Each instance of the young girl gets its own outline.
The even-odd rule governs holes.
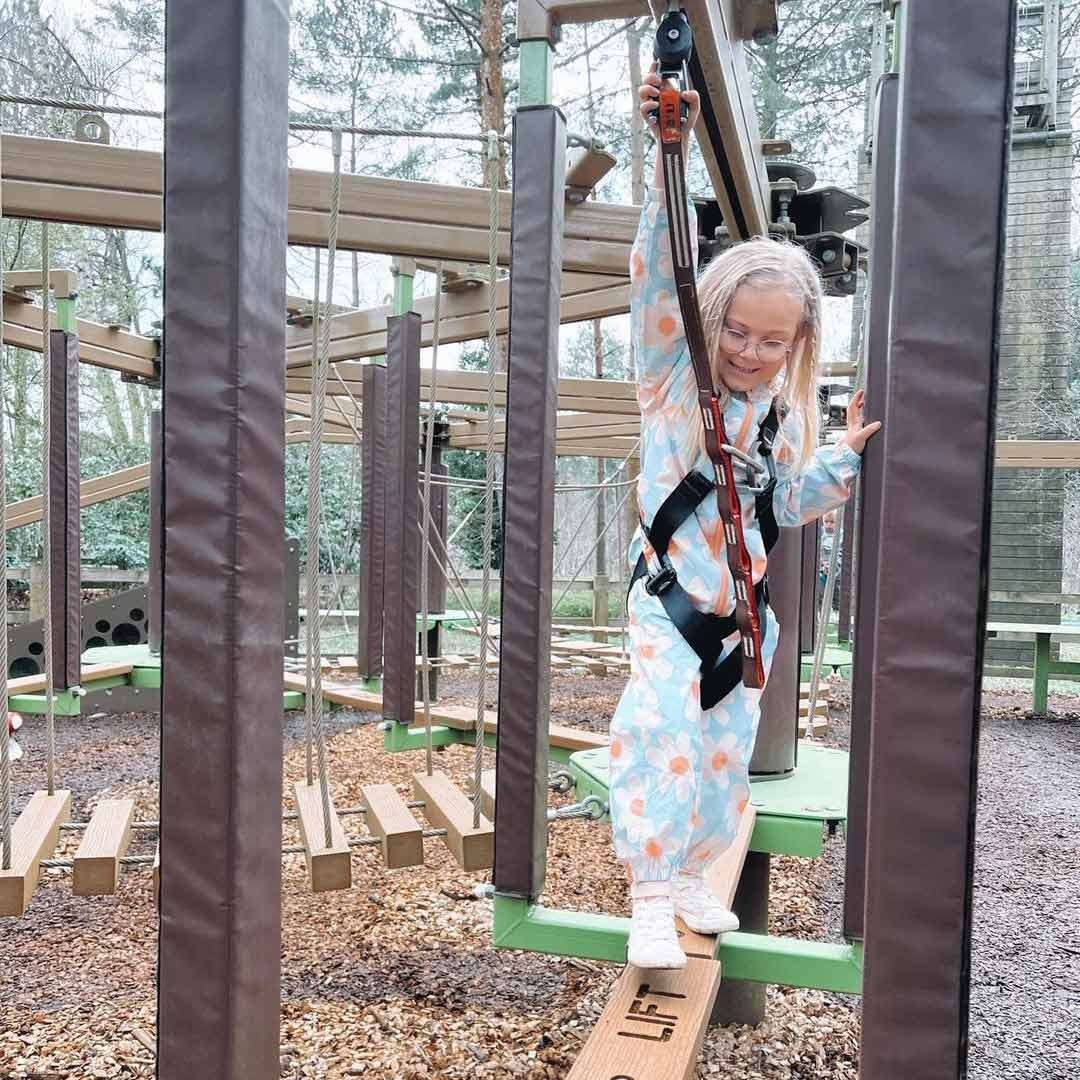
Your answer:
[[[748,767],[756,736],[761,690],[738,685],[717,704],[702,710],[699,657],[675,627],[660,599],[639,578],[632,587],[628,601],[632,675],[611,723],[611,813],[616,853],[630,868],[632,909],[628,962],[644,968],[677,968],[687,963],[673,925],[676,914],[694,931],[716,934],[738,928],[738,919],[706,888],[702,872],[732,843],[749,796]],[[777,478],[772,504],[777,524],[790,527],[811,521],[846,501],[859,469],[861,449],[880,424],[863,425],[862,393],[852,398],[846,435],[836,445],[817,449],[816,371],[821,330],[822,287],[812,261],[798,245],[759,238],[737,245],[712,260],[699,281],[700,308],[729,439],[750,458],[759,462],[758,430],[775,402],[782,419],[774,450]],[[659,152],[654,184],[647,194],[631,258],[631,312],[637,359],[642,440],[638,501],[642,524],[650,527],[663,501],[693,469],[712,480],[713,467],[705,451],[696,384],[675,289]],[[709,495],[675,531],[666,554],[694,608],[724,616],[734,611],[734,589],[715,495]],[[756,584],[766,573],[766,557],[752,490],[740,488],[744,532]],[[653,69],[639,90],[642,115],[653,124],[661,82]],[[762,657],[767,671],[778,641],[779,625],[770,610],[762,627]],[[656,554],[640,532],[630,546],[631,566],[644,554],[652,572]],[[699,110],[698,95],[688,90],[687,137]],[[737,630],[724,644],[725,655],[740,643]]]

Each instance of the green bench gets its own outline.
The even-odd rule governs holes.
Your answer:
[[[1036,714],[1046,714],[1047,708],[1049,679],[1053,675],[1068,675],[1080,678],[1080,661],[1052,660],[1051,655],[1051,639],[1055,637],[1080,641],[1080,624],[1047,624],[998,622],[987,622],[986,628],[988,636],[1016,640],[1034,637],[1035,644],[1033,710]]]

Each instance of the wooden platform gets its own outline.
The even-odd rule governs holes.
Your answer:
[[[694,933],[678,922],[681,943],[688,958],[687,967],[678,971],[643,970],[627,965],[599,1019],[569,1073],[568,1080],[692,1080],[721,980],[721,968],[714,958],[717,938]],[[735,842],[707,873],[710,888],[731,905],[756,820],[753,806],[746,807]]]
[[[130,798],[100,801],[93,813],[74,858],[73,881],[73,893],[78,896],[112,895],[116,891],[121,870],[121,860],[129,848],[136,804]]]
[[[87,687],[102,679],[128,676],[133,670],[133,663],[107,663],[105,664],[87,665],[82,667],[80,675],[80,684]],[[39,693],[46,689],[46,682],[44,674],[38,674],[10,679],[8,683],[8,695]]]
[[[376,784],[361,787],[362,802],[366,809],[365,820],[369,833],[381,839],[384,863],[388,869],[394,869],[424,864],[423,828],[392,784]]]
[[[414,774],[413,783],[416,800],[424,800],[424,816],[432,827],[447,829],[445,843],[458,863],[466,872],[491,868],[494,857],[494,826],[486,816],[481,815],[479,828],[473,828],[473,803],[443,772],[436,772],[429,776],[425,773]]]
[[[313,892],[349,889],[352,883],[351,868],[351,848],[331,801],[331,844],[327,846],[325,840],[325,827],[320,786],[317,781],[310,785],[301,779],[294,787],[301,836]]]
[[[58,842],[60,826],[70,820],[71,794],[69,790],[58,790],[52,795],[42,791],[35,792],[12,826],[11,865],[10,870],[0,870],[0,916],[22,916],[26,911],[40,875],[40,861],[51,856]]]

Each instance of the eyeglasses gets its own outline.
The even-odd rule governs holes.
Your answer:
[[[772,364],[782,362],[787,358],[791,351],[791,347],[779,340],[768,340],[755,343],[752,350],[757,359],[764,364]],[[726,351],[740,356],[751,344],[751,340],[747,334],[726,325],[722,329],[720,341],[722,348]]]

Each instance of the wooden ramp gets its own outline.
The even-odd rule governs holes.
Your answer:
[[[678,971],[643,970],[627,965],[616,984],[607,1005],[569,1073],[568,1080],[692,1080],[722,976],[719,963],[713,959],[717,938],[692,933],[680,924],[680,940],[688,957],[687,967]],[[753,829],[755,812],[749,805],[744,813],[735,842],[708,872],[709,887],[731,905]]]

